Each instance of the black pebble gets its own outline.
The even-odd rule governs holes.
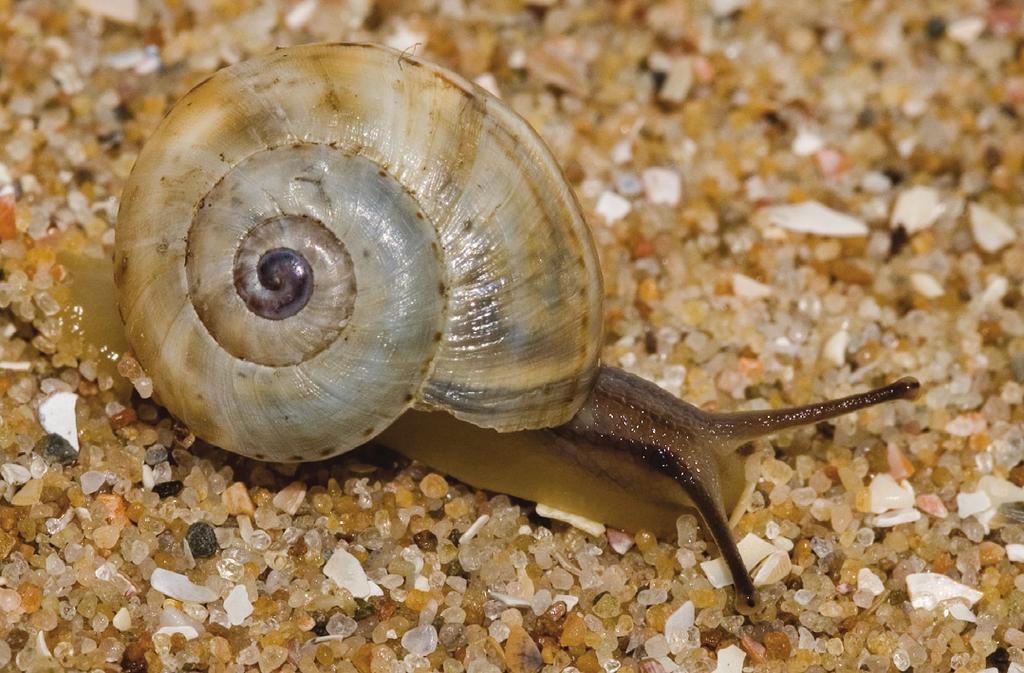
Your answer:
[[[143,658],[131,658],[127,652],[123,656],[121,662],[121,671],[124,673],[147,673],[148,667],[146,660]]]
[[[654,332],[648,329],[644,334],[644,343],[646,354],[652,355],[657,352],[658,342],[657,337]]]
[[[371,604],[361,599],[357,599],[356,604],[357,606],[353,616],[356,621],[361,621],[373,615],[377,612],[376,608]]]
[[[453,576],[468,577],[466,573],[458,559],[456,559],[442,567],[446,575]]]
[[[36,450],[41,452],[48,461],[52,463],[58,463],[64,465],[69,465],[75,463],[78,458],[78,453],[70,443],[66,439],[59,435],[54,433],[50,433],[43,437],[36,445]]]
[[[894,256],[899,255],[901,251],[905,248],[910,239],[908,232],[902,225],[898,225],[892,232],[890,236],[890,256]]]
[[[183,488],[183,483],[178,480],[172,480],[170,481],[162,482],[155,485],[152,490],[159,495],[160,498],[164,498],[174,496],[180,493]]]
[[[1008,669],[1010,663],[1010,659],[1008,651],[1005,647],[998,647],[986,657],[986,662],[987,666],[996,668],[1001,673],[1005,673]]]
[[[890,167],[884,169],[882,172],[891,182],[894,186],[903,182],[905,178],[904,174],[900,170]]]
[[[207,558],[212,556],[218,551],[219,547],[213,527],[208,523],[203,521],[199,521],[190,525],[186,533],[185,537],[194,558]]]
[[[935,40],[942,38],[945,34],[947,25],[945,20],[941,17],[937,16],[932,16],[927,20],[925,27],[925,31],[928,38]]]
[[[413,540],[420,549],[424,551],[432,551],[436,550],[437,544],[437,536],[428,530],[424,530],[417,533],[413,536]]]
[[[652,79],[654,86],[655,91],[659,92],[667,79],[667,75],[665,72],[655,71],[652,74]]]

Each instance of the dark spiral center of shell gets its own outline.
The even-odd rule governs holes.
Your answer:
[[[290,248],[280,247],[269,250],[262,254],[255,266],[255,275],[252,270],[241,268],[236,269],[235,283],[239,294],[250,310],[261,317],[272,320],[280,320],[293,316],[304,308],[312,295],[314,286],[313,269],[302,254]]]

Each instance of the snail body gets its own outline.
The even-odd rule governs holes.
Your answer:
[[[117,225],[113,274],[128,341],[153,383],[158,400],[207,442],[254,458],[287,462],[324,459],[376,438],[479,486],[493,487],[617,524],[673,520],[682,505],[696,505],[729,565],[744,603],[753,604],[754,590],[728,529],[724,498],[743,482],[732,450],[745,440],[915,393],[917,382],[907,380],[849,398],[789,410],[713,415],[692,407],[640,378],[600,365],[603,291],[595,247],[574,196],[549,151],[534,131],[502,102],[453,73],[383,47],[343,44],[291,47],[226,68],[193,89],[171,110],[141,152],[124,192]]]

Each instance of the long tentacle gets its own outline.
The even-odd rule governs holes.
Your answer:
[[[802,406],[784,409],[707,414],[714,433],[725,442],[742,442],[789,428],[807,425],[830,419],[885,402],[903,399],[915,399],[920,392],[920,384],[915,378],[905,377],[885,386],[845,397]]]

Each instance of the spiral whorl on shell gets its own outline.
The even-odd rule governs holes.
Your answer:
[[[282,461],[313,460],[343,452],[375,436],[411,405],[445,410],[477,425],[504,430],[552,426],[569,420],[589,391],[597,364],[602,315],[600,274],[592,242],[576,202],[552,156],[528,125],[495,98],[455,74],[385,48],[365,45],[312,45],[285,49],[220,70],[177,103],[142,150],[123,195],[116,233],[115,268],[121,312],[132,348],[153,381],[158,400],[208,442],[254,457]]]

